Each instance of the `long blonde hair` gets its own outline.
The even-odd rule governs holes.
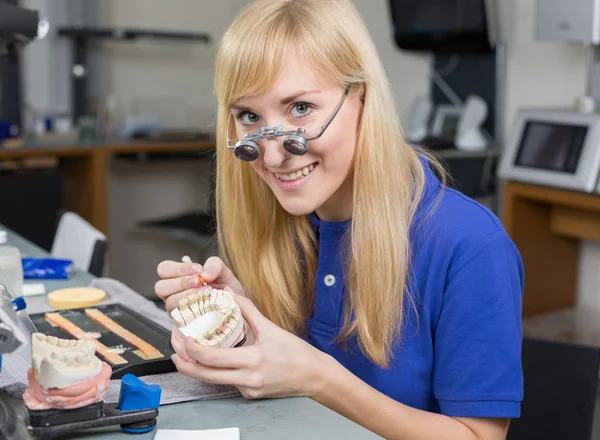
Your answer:
[[[266,317],[288,331],[301,335],[314,304],[318,244],[308,217],[291,215],[282,208],[268,186],[248,164],[237,159],[226,147],[229,106],[237,100],[266,93],[277,78],[287,51],[292,45],[321,73],[344,87],[352,84],[354,93],[360,93],[364,103],[351,175],[353,180],[353,214],[349,233],[344,324],[339,335],[340,342],[355,334],[361,351],[373,362],[387,368],[393,345],[399,336],[407,290],[410,259],[409,231],[425,186],[425,175],[418,151],[405,142],[386,75],[368,31],[351,0],[256,0],[246,7],[226,31],[219,48],[216,62],[215,83],[219,104],[217,139],[217,227],[221,256],[238,277],[247,293]],[[232,142],[238,141],[233,131],[229,134]]]

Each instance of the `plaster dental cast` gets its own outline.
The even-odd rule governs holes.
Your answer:
[[[524,273],[520,254],[494,213],[446,185],[443,169],[422,147],[406,143],[391,86],[402,88],[404,77],[388,78],[369,32],[351,0],[257,0],[250,2],[225,32],[216,56],[215,89],[218,102],[216,196],[219,255],[199,263],[164,261],[159,264],[156,292],[175,321],[173,328],[174,363],[181,373],[204,382],[235,385],[246,398],[309,397],[387,439],[505,440],[511,418],[519,417],[523,391],[521,359],[521,315]],[[199,323],[195,304],[206,304],[207,285],[211,292],[228,291],[240,310],[213,316],[211,324]],[[247,341],[241,346],[229,347],[233,334],[236,323],[243,322]],[[218,310],[229,308],[229,297]]]
[[[54,336],[47,336],[41,333],[33,333],[32,338],[32,366],[28,372],[28,378],[29,388],[25,391],[23,398],[26,405],[30,410],[60,409],[64,410],[80,408],[102,400],[107,392],[112,371],[110,366],[95,356],[96,346],[92,341],[71,340],[58,338]]]

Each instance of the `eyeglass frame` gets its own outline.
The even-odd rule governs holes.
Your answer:
[[[322,127],[320,133],[310,138],[305,138],[303,136],[306,132],[304,128],[299,128],[294,131],[280,131],[284,128],[282,124],[271,126],[264,126],[258,129],[258,133],[251,134],[247,134],[234,145],[231,145],[231,139],[229,138],[231,117],[234,115],[231,112],[228,118],[227,131],[227,147],[231,150],[235,151],[235,149],[241,146],[245,142],[249,141],[256,144],[257,141],[261,139],[269,139],[284,136],[288,137],[293,136],[293,137],[298,136],[303,138],[307,142],[320,138],[324,133],[328,127],[333,121],[341,109],[353,85],[349,85],[346,89],[341,101],[335,111],[326,124]],[[292,154],[301,155],[306,154],[307,150],[303,153],[290,153]],[[258,156],[256,158],[251,160],[255,160]]]

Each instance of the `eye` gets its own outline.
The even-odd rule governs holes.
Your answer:
[[[246,112],[243,112],[238,115],[238,119],[245,125],[252,125],[258,122],[259,118],[259,116],[253,113],[245,111]]]
[[[303,117],[307,116],[312,108],[310,104],[302,102],[298,103],[295,103],[292,109],[291,113],[292,117]]]

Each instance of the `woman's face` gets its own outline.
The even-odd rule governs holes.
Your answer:
[[[356,143],[357,130],[363,105],[356,93],[350,93],[335,118],[320,138],[308,142],[308,153],[302,156],[292,155],[283,148],[284,137],[259,140],[260,156],[250,164],[270,187],[285,210],[294,215],[301,216],[315,211],[323,221],[343,221],[352,216],[352,194],[349,176]],[[267,126],[283,125],[285,131],[294,131],[298,128],[305,128],[307,138],[317,135],[333,114],[342,100],[345,91],[336,84],[320,76],[311,67],[296,56],[290,55],[286,59],[282,70],[272,89],[264,95],[242,99],[232,105],[231,110],[236,122],[237,135],[240,140],[248,133],[257,133],[259,128]]]

